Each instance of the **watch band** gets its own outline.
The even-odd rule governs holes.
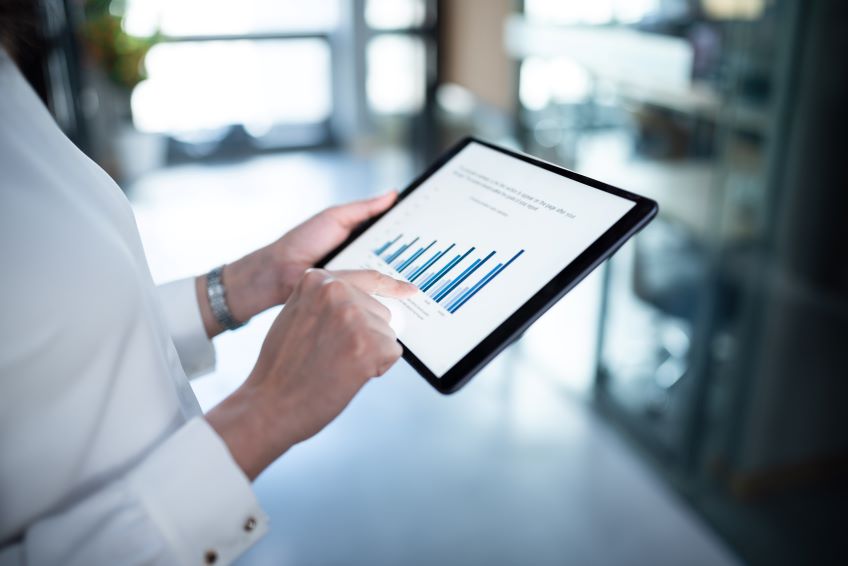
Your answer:
[[[233,316],[226,302],[226,290],[223,284],[222,275],[224,266],[220,266],[213,269],[206,275],[207,293],[210,307],[217,322],[226,330],[233,330],[239,328],[244,325],[244,322],[238,322]]]

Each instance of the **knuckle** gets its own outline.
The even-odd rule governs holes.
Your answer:
[[[398,358],[386,358],[380,362],[376,369],[375,376],[382,376],[386,374],[394,365]]]
[[[301,280],[302,285],[307,288],[313,288],[323,283],[327,277],[327,272],[324,270],[315,268],[311,268],[306,270]]]
[[[368,309],[372,311],[374,314],[379,316],[384,319],[389,319],[391,315],[391,311],[388,307],[378,300],[369,296],[365,296],[364,301]]]
[[[361,319],[361,310],[353,303],[348,302],[340,305],[337,311],[338,316],[341,321],[346,324],[357,324]]]
[[[351,343],[351,351],[353,356],[360,359],[367,355],[370,349],[368,341],[362,334],[356,333],[358,334],[354,334]]]
[[[381,336],[384,343],[389,344],[389,346],[393,348],[396,343],[397,345],[397,335],[393,328],[387,323],[381,320],[380,328]]]
[[[384,347],[383,354],[379,360],[376,371],[376,375],[381,376],[385,374],[398,360],[402,354],[402,347],[396,341],[392,341]]]
[[[321,288],[320,293],[323,298],[331,300],[337,300],[343,296],[344,296],[346,288],[346,284],[342,281],[338,279],[331,279],[329,280],[325,280]]]

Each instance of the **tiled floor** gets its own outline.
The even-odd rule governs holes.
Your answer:
[[[579,398],[590,382],[597,320],[598,277],[588,279],[528,332],[524,340],[503,354],[458,395],[442,398],[402,362],[382,378],[369,384],[342,415],[317,437],[287,453],[256,481],[256,490],[273,523],[271,533],[241,560],[242,564],[354,565],[413,564],[511,565],[578,564],[722,565],[736,563],[728,551]],[[178,167],[148,175],[133,186],[130,193],[155,278],[162,280],[198,273],[271,240],[299,220],[329,204],[401,185],[413,175],[405,155],[385,152],[374,158],[321,153],[276,155],[228,165]],[[194,383],[202,404],[207,408],[239,384],[252,365],[274,312],[257,317],[248,327],[217,339],[218,371]]]

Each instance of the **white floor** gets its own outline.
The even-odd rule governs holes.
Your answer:
[[[317,437],[287,453],[256,481],[256,490],[273,523],[271,533],[241,560],[241,564],[323,565],[442,564],[448,565],[573,564],[725,565],[737,563],[730,553],[582,400],[590,388],[596,334],[599,278],[593,275],[457,395],[439,396],[403,362],[386,375],[368,385],[344,414]],[[403,153],[383,153],[371,159],[325,152],[268,156],[234,164],[181,166],[150,174],[136,183],[130,191],[154,277],[161,281],[204,271],[273,239],[301,219],[331,203],[366,196],[410,180],[413,173]],[[239,384],[250,369],[274,312],[257,317],[248,327],[217,339],[218,371],[194,383],[203,407],[210,407]]]

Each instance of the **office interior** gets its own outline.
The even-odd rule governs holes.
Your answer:
[[[238,564],[600,564],[848,564],[845,519],[848,485],[848,358],[848,177],[844,169],[848,71],[848,5],[834,0],[390,0],[39,0],[30,4],[43,38],[21,57],[20,66],[70,138],[118,181],[132,203],[154,277],[159,281],[200,273],[262,245],[327,205],[403,187],[458,139],[470,135],[525,152],[659,201],[661,216],[563,299],[457,395],[441,397],[403,362],[365,388],[344,414],[315,438],[288,452],[256,481],[256,491],[272,522],[271,532]],[[238,386],[251,368],[275,310],[217,340],[217,370],[192,384],[206,409]]]

